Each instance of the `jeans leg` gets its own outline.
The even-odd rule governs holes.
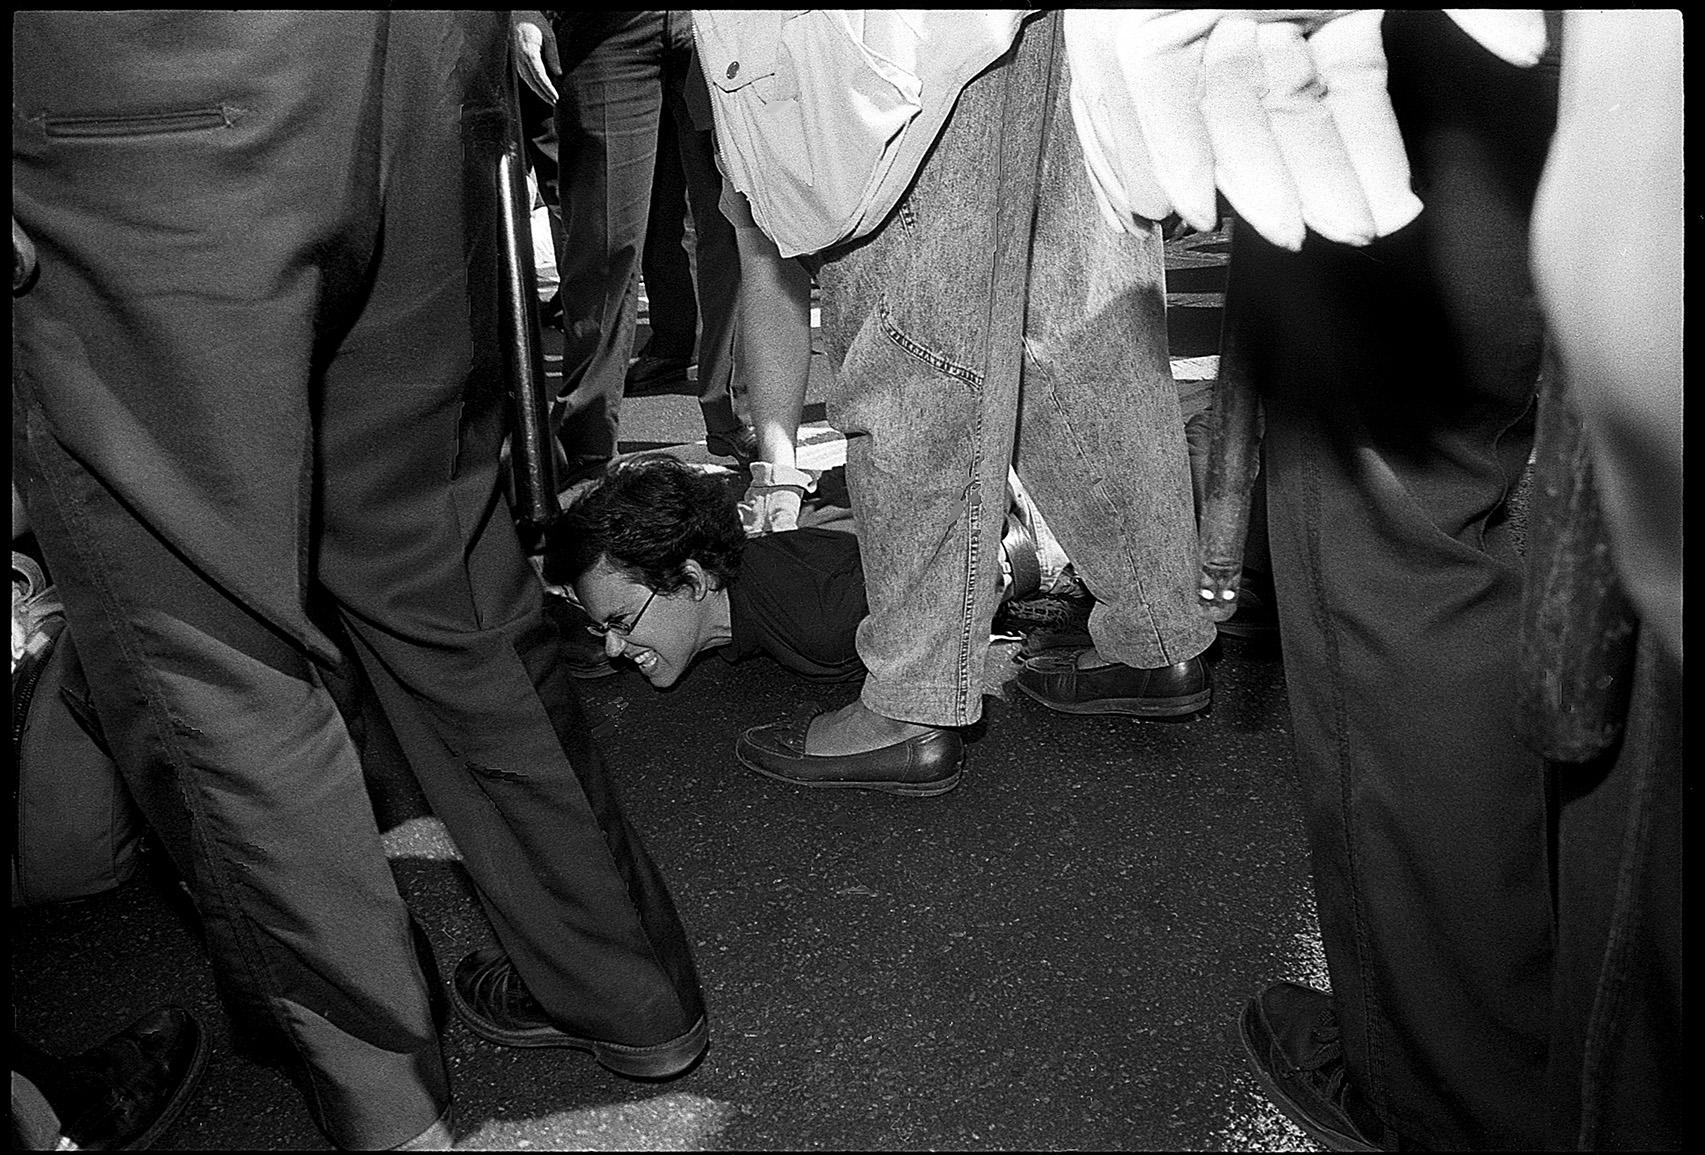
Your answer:
[[[558,40],[564,70],[557,112],[564,243],[559,263],[565,332],[562,408],[558,433],[567,457],[566,483],[595,475],[614,457],[618,442],[619,412],[637,317],[637,281],[649,213],[662,92],[662,12],[608,12],[576,21],[571,33]]]
[[[1199,559],[1185,430],[1168,354],[1164,292],[1164,255],[1158,226],[1139,238],[1115,233],[1104,224],[1083,174],[1082,148],[1070,127],[1069,88],[1059,85],[1043,168],[1026,316],[1023,403],[1017,442],[1018,467],[1032,496],[1084,582],[1097,597],[1089,628],[1103,657],[1146,669],[1172,664],[1202,653],[1216,636],[1196,593]]]
[[[1057,73],[1052,15],[1027,24],[1009,55],[966,87],[913,188],[878,233],[822,268],[826,312],[832,314],[831,356],[845,350],[831,419],[848,439],[847,481],[858,518],[870,613],[858,631],[858,650],[869,671],[862,697],[869,709],[892,718],[945,726],[967,725],[979,717],[989,628],[999,597],[999,551],[1021,376],[1024,300],[1047,97]]]

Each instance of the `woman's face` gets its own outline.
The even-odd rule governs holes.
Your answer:
[[[628,577],[602,559],[574,585],[577,598],[593,620],[612,627],[604,638],[606,652],[611,658],[627,657],[656,688],[673,686],[704,646],[708,637],[707,606],[702,581],[670,595],[656,594],[649,587]]]

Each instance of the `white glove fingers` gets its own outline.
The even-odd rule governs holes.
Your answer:
[[[1305,223],[1321,235],[1343,244],[1364,245],[1377,236],[1375,224],[1338,128],[1324,100],[1325,93],[1306,42],[1297,26],[1286,24],[1262,24],[1256,32],[1268,90],[1263,101],[1271,122],[1273,133],[1298,192]]]
[[[1150,59],[1138,70],[1127,63],[1124,70],[1131,83],[1131,99],[1153,162],[1154,179],[1174,209],[1193,228],[1211,232],[1218,220],[1213,150],[1200,105],[1202,94],[1200,67],[1203,45],[1199,42],[1166,57]]]
[[[1506,61],[1517,66],[1530,67],[1539,61],[1548,43],[1543,10],[1503,9],[1452,9],[1443,11],[1465,32],[1484,47]]]
[[[1205,86],[1202,110],[1215,161],[1215,174],[1219,189],[1248,224],[1269,241],[1292,251],[1300,249],[1306,234],[1299,198],[1259,97],[1266,83],[1257,47],[1255,23],[1247,19],[1227,18],[1209,36],[1203,59]]]
[[[1317,71],[1326,89],[1326,100],[1372,216],[1377,235],[1386,236],[1412,222],[1423,206],[1413,191],[1406,149],[1390,100],[1380,27],[1383,15],[1381,10],[1366,10],[1334,21],[1308,40]]]
[[[1123,194],[1121,180],[1108,157],[1107,145],[1097,127],[1098,117],[1088,109],[1082,88],[1074,84],[1070,92],[1070,104],[1090,186],[1105,219],[1115,229],[1128,232],[1133,230],[1133,210]],[[1109,115],[1103,106],[1101,116]]]

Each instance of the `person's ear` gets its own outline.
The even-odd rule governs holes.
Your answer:
[[[707,571],[695,560],[689,558],[685,563],[683,568],[691,584],[693,600],[698,601],[702,600],[713,590],[713,584]]]

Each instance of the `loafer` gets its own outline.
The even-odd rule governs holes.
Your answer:
[[[624,392],[637,395],[649,391],[662,391],[665,387],[685,382],[694,360],[690,357],[674,357],[656,356],[648,353],[641,355],[630,364],[625,377]]]
[[[733,430],[707,433],[705,441],[707,452],[714,456],[733,458],[744,467],[749,467],[757,456],[757,441],[755,431],[743,426]]]
[[[583,1036],[564,1030],[551,1021],[527,989],[502,947],[490,946],[472,952],[459,962],[451,989],[453,1005],[460,1016],[476,1034],[490,1042],[515,1047],[566,1047],[590,1052],[603,1067],[627,1077],[641,1079],[669,1079],[684,1073],[698,1061],[708,1046],[708,1026],[703,1015],[686,1033],[661,1043],[640,1046]]]
[[[1247,1004],[1240,1018],[1240,1034],[1253,1071],[1271,1100],[1314,1141],[1331,1151],[1372,1152],[1383,1149],[1384,1130],[1350,1082],[1329,994],[1295,983],[1283,982],[1272,985]]]
[[[1206,710],[1212,702],[1211,680],[1206,663],[1199,657],[1155,669],[1144,669],[1111,662],[1082,670],[1076,667],[1077,650],[1042,653],[1025,661],[1015,681],[1021,691],[1055,711],[1083,715],[1118,715],[1152,719],[1180,719]]]
[[[207,1046],[201,1025],[186,1009],[165,1006],[148,1014],[103,1043],[67,1060],[68,1076],[75,1086],[88,1088],[75,1111],[68,1112],[62,1122],[62,1135],[81,1150],[140,1150],[148,1148],[184,1110],[205,1066]]]
[[[744,732],[736,744],[736,755],[742,766],[773,779],[810,788],[860,789],[913,797],[933,797],[953,790],[960,782],[963,760],[963,742],[956,730],[936,729],[871,751],[844,755],[814,755],[804,752],[810,718],[755,727]]]

